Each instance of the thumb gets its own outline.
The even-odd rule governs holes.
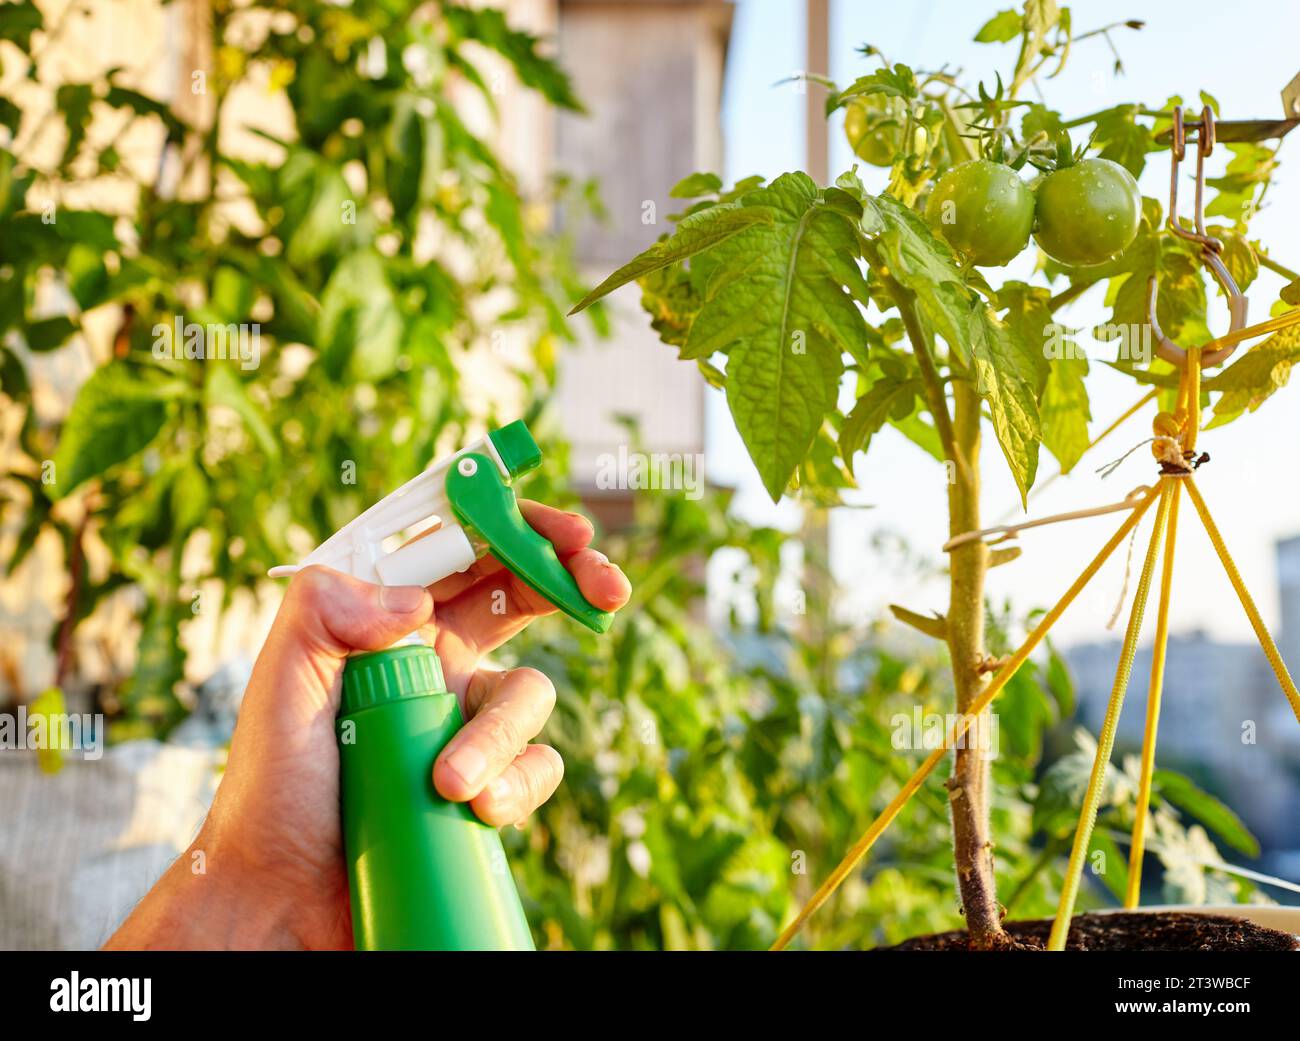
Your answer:
[[[268,649],[273,643],[289,645],[326,658],[342,659],[352,652],[384,649],[429,621],[433,613],[433,598],[422,586],[378,586],[322,566],[310,566],[297,573],[290,584],[267,641]]]

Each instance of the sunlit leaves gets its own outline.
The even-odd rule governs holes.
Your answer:
[[[845,195],[840,203],[827,199],[804,174],[790,174],[744,197],[743,208],[766,216],[741,233],[722,242],[712,256],[716,262],[702,306],[691,327],[682,356],[703,359],[719,351],[727,354],[727,399],[739,431],[771,497],[778,500],[836,400],[844,353],[863,353],[862,319],[845,285],[866,292],[854,260],[857,249],[851,214],[840,207],[856,205]]]
[[[1220,373],[1205,381],[1205,390],[1223,392],[1214,405],[1214,417],[1209,427],[1221,426],[1239,417],[1243,412],[1256,410],[1273,394],[1288,383],[1293,365],[1300,356],[1300,325],[1293,325],[1275,334],[1249,350]]]

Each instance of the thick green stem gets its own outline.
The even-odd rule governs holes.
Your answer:
[[[955,752],[954,768],[948,783],[957,879],[971,944],[974,949],[989,949],[1010,944],[1001,924],[1001,908],[997,901],[988,804],[989,768],[986,715],[968,731],[967,738]],[[961,545],[950,553],[950,600],[948,612],[948,642],[958,713],[967,713],[985,686],[984,617],[984,585],[988,564],[988,548],[978,540]],[[980,528],[979,461],[981,412],[979,395],[970,380],[954,380],[954,433],[960,458],[948,490],[951,537]]]
[[[971,728],[955,755],[954,767],[948,785],[958,886],[972,948],[990,949],[1012,945],[1001,925],[1001,908],[997,901],[988,810],[989,765],[985,741],[970,738],[988,734],[987,717]],[[950,537],[979,529],[981,410],[977,389],[969,379],[953,380],[953,411],[951,415],[931,349],[931,342],[921,325],[911,294],[891,278],[888,283],[919,364],[928,403],[950,464],[948,494]],[[984,585],[988,564],[988,548],[979,540],[964,544],[950,553],[950,600],[945,629],[951,661],[958,712],[967,712],[984,687]]]

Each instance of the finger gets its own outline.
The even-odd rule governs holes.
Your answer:
[[[529,740],[540,732],[555,704],[555,690],[549,679],[536,669],[523,668],[497,673],[479,672],[472,681],[466,696],[466,712],[471,718],[447,745],[434,764],[433,777],[435,788],[447,800],[463,802],[473,799],[519,755]]]
[[[477,817],[485,823],[497,827],[520,823],[549,799],[557,789],[563,777],[563,761],[557,750],[545,745],[529,745],[487,788],[470,802],[471,808]]]
[[[480,654],[486,654],[510,639],[535,619],[555,612],[557,608],[547,599],[513,574],[504,571],[497,577],[483,581],[454,599],[438,606],[440,630],[454,633],[465,644]],[[583,596],[599,610],[613,611],[622,607],[630,597],[631,585],[621,569],[597,550],[583,549],[571,555],[565,566],[571,571]]]
[[[592,523],[580,514],[561,510],[529,500],[519,500],[520,511],[533,529],[552,543],[561,559],[589,544],[594,535]],[[505,568],[496,557],[488,554],[478,560],[465,571],[448,577],[430,587],[436,602],[441,603],[452,599],[485,578],[501,572]]]
[[[390,646],[397,640],[428,622],[433,613],[433,601],[427,590],[419,586],[378,586],[319,565],[312,565],[298,572],[293,577],[274,622],[265,647],[276,654],[289,647],[303,648],[341,659],[354,650],[378,650]]]

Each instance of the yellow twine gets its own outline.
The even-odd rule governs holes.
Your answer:
[[[1189,475],[1186,479],[1188,492],[1229,579],[1249,619],[1253,629],[1275,675],[1297,718],[1300,723],[1300,695],[1273,639],[1265,626],[1254,602],[1199,491],[1193,479]]]
[[[1118,721],[1129,679],[1158,550],[1165,530],[1174,482],[1165,476],[1159,484],[1161,501],[1133,603],[1114,683],[1109,701],[1064,880],[1060,901],[1048,942],[1048,950],[1064,950],[1070,922],[1077,896],[1084,859],[1087,853],[1099,808],[1105,774],[1113,746]]]
[[[872,823],[772,945],[770,950],[777,951],[785,948],[808,920],[829,898],[869,850],[929,775],[1003,688],[1072,602],[1139,522],[1163,487],[1163,482],[1149,491],[1103,548],[992,679],[982,693],[949,731],[945,745],[931,752],[882,812]]]
[[[1176,481],[1172,485],[1171,500],[1167,525],[1155,638],[1153,646],[1145,729],[1142,750],[1140,781],[1130,851],[1128,884],[1125,905],[1131,909],[1139,905],[1141,876],[1145,847],[1145,833],[1151,793],[1156,741],[1161,703],[1166,655],[1181,483]]]

